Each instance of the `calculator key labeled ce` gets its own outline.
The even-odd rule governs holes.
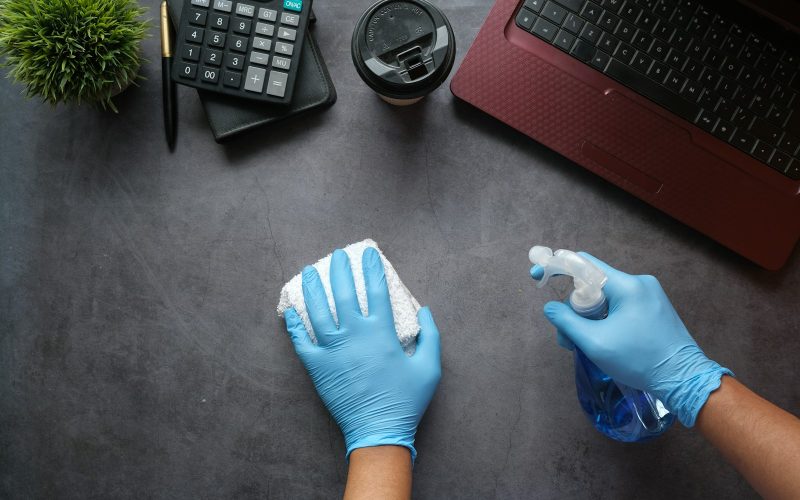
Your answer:
[[[287,13],[286,11],[281,14],[281,23],[284,24],[296,27],[299,26],[300,16],[296,14]]]

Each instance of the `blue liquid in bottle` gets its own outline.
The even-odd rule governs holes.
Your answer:
[[[676,417],[667,411],[661,402],[647,392],[631,388],[616,382],[603,372],[581,351],[576,347],[574,351],[576,387],[581,407],[596,429],[610,438],[624,442],[639,442],[648,440],[663,434],[673,423]],[[605,300],[590,311],[575,311],[589,319],[603,319],[607,313],[607,304]]]

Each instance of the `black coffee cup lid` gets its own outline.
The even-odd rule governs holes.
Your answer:
[[[387,97],[399,99],[410,99],[426,95],[442,84],[451,71],[455,57],[455,41],[453,31],[447,19],[439,9],[424,0],[381,0],[368,9],[361,17],[355,28],[352,41],[352,57],[360,76],[373,90]]]

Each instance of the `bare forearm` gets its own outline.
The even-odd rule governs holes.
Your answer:
[[[412,469],[410,452],[407,448],[398,446],[379,446],[356,449],[351,453],[347,484],[344,496],[345,500],[377,499],[386,500],[406,500],[411,498],[411,473]]]
[[[725,376],[719,389],[712,393],[699,415],[696,427],[751,484],[765,499],[800,498],[800,420],[796,417],[763,399],[731,377]]]

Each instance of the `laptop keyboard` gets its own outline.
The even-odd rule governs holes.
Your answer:
[[[694,0],[525,0],[516,17],[516,25],[551,44],[792,179],[800,179],[800,51],[800,44],[783,44],[750,30],[727,15],[724,6],[715,10]]]

